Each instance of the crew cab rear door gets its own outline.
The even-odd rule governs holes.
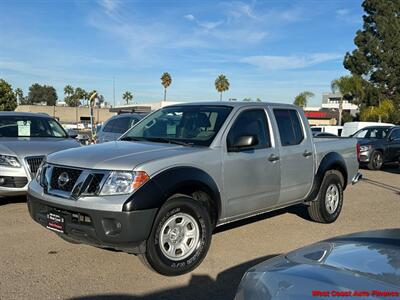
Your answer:
[[[313,142],[310,131],[308,128],[307,119],[303,116],[292,106],[275,106],[270,107],[274,116],[274,123],[277,130],[278,141],[280,156],[281,191],[278,203],[282,205],[299,200],[305,197],[309,192],[313,183],[314,173],[314,162],[315,158]]]
[[[280,170],[279,153],[275,145],[274,137],[272,132],[270,119],[265,108],[260,106],[242,108],[237,112],[235,116],[228,126],[226,131],[223,136],[223,183],[226,212],[226,217],[232,217],[252,212],[266,209],[275,205],[279,197],[280,183]],[[244,136],[254,136],[258,142],[256,145],[238,150],[231,147],[235,140]]]

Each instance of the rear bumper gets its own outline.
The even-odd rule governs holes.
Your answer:
[[[142,210],[127,212],[103,211],[79,208],[51,203],[28,194],[28,207],[31,217],[38,223],[45,227],[47,226],[47,213],[54,212],[63,216],[65,221],[64,232],[68,240],[74,241],[104,248],[109,248],[135,254],[144,253],[146,241],[150,234],[157,209]]]

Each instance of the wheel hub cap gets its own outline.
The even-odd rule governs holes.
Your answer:
[[[161,251],[168,259],[176,261],[184,259],[192,254],[198,245],[200,234],[199,226],[195,219],[191,215],[184,213],[178,213],[168,218],[162,227],[160,232],[159,243]]]
[[[332,184],[333,185],[329,185],[326,192],[325,202],[326,208],[329,214],[333,214],[336,210],[338,206],[340,198],[339,191],[338,187],[336,185]]]

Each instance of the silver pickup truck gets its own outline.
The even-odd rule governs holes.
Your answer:
[[[149,267],[161,274],[171,276],[183,274],[196,268],[205,257],[210,245],[212,233],[216,226],[273,210],[301,203],[306,204],[311,220],[323,223],[331,223],[337,219],[343,207],[343,192],[347,185],[359,179],[356,140],[351,138],[341,139],[332,138],[314,139],[302,110],[292,105],[264,103],[203,102],[164,107],[147,116],[124,134],[118,141],[63,151],[49,155],[42,164],[35,179],[29,184],[28,207],[33,219],[68,241],[75,243],[84,243],[106,248],[112,248],[139,255]]]

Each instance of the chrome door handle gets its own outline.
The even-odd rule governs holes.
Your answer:
[[[274,154],[271,154],[268,158],[269,161],[272,162],[277,161],[281,158],[280,157]]]
[[[306,157],[313,155],[312,154],[312,152],[307,150],[306,149],[303,153],[303,156]]]

